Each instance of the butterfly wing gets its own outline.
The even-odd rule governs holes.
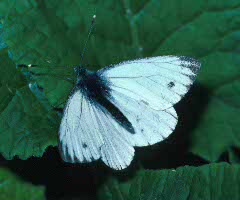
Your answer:
[[[76,90],[70,97],[65,108],[59,132],[59,147],[61,155],[64,161],[74,163],[79,162],[77,163],[90,162],[102,158],[105,164],[115,169],[122,169],[127,167],[133,159],[134,153],[134,149],[124,137],[120,137],[122,133],[127,134],[125,129],[116,122],[105,108],[95,102],[91,101],[79,90]]]
[[[115,93],[115,98],[111,98],[111,100],[116,107],[118,107],[131,123],[135,131],[134,135],[128,132],[122,132],[121,135],[133,146],[145,146],[154,144],[161,141],[167,137],[172,133],[176,126],[177,122],[177,115],[173,107],[168,108],[164,110],[158,110],[160,111],[155,110],[141,102],[137,101],[129,96],[125,96],[120,93]]]
[[[73,93],[70,97],[65,108],[64,113],[60,127],[59,134],[60,142],[60,146],[62,157],[65,161],[74,163],[75,162],[90,162],[99,158],[100,157],[99,148],[103,145],[103,140],[101,134],[95,129],[98,125],[95,118],[93,120],[93,111],[87,100],[82,93],[78,90]]]
[[[165,56],[157,57],[135,60],[121,63],[115,66],[105,68],[97,72],[99,76],[107,82],[110,88],[111,94],[108,98],[129,120],[134,128],[135,134],[128,133],[124,137],[134,146],[144,146],[158,142],[169,136],[173,131],[177,123],[177,115],[173,106],[175,104],[179,101],[188,90],[190,86],[193,82],[200,68],[200,63],[193,59],[187,57]]]
[[[104,78],[108,81],[111,87],[112,93],[113,98],[117,92],[143,103],[148,104],[148,106],[156,110],[163,110],[167,108],[171,107],[179,101],[188,90],[190,85],[192,84],[200,68],[200,63],[194,59],[182,56],[179,57],[175,56],[158,56],[160,57],[155,57],[124,62],[112,67],[108,67],[98,71],[98,74]]]

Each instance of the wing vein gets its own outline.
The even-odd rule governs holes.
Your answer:
[[[166,78],[164,79],[168,79],[170,78],[161,74],[155,74],[153,75],[144,76],[134,77],[107,77],[111,79],[111,78],[116,79],[122,79],[123,78],[130,79],[137,78],[135,79],[139,78],[143,78],[154,77],[158,76]],[[188,86],[184,84],[185,83],[180,82],[175,79],[173,80],[180,84],[186,87]]]

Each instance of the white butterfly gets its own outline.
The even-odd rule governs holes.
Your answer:
[[[182,56],[161,56],[124,62],[117,65],[104,68],[94,73],[84,69],[79,72],[79,78],[77,84],[73,90],[66,105],[59,132],[59,146],[62,159],[67,162],[74,163],[79,163],[90,162],[100,159],[107,165],[112,168],[118,170],[123,169],[129,166],[134,156],[134,146],[140,147],[154,144],[161,141],[170,135],[173,131],[177,123],[177,115],[173,107],[186,93],[193,82],[200,68],[200,63],[194,59]]]

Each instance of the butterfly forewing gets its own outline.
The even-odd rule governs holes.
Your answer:
[[[124,62],[112,67],[102,69],[98,73],[103,77],[107,78],[108,81],[112,90],[112,95],[114,98],[115,92],[118,92],[135,99],[138,101],[147,102],[151,108],[158,110],[163,110],[172,106],[177,103],[188,90],[189,87],[193,82],[200,67],[200,63],[195,60],[194,59],[182,56],[181,57],[171,56],[159,56],[161,57],[156,57]]]

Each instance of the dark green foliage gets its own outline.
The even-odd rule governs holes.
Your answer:
[[[50,145],[57,145],[57,133],[59,122],[59,117],[52,111],[51,107],[44,104],[38,98],[37,94],[32,93],[28,86],[27,82],[24,78],[21,72],[17,71],[15,65],[6,54],[1,54],[0,66],[1,70],[1,102],[0,106],[1,111],[0,118],[0,142],[1,140],[0,150],[6,159],[11,159],[16,155],[23,159],[27,159],[31,156],[41,156],[45,150]]]
[[[45,190],[43,186],[33,186],[33,185],[22,180],[18,177],[8,170],[3,168],[0,168],[0,199],[2,200],[6,199],[17,200],[21,199],[22,200],[27,200],[32,199],[37,200],[41,200],[45,199],[45,198],[44,194]]]
[[[239,183],[240,179],[239,175],[240,171],[240,167],[236,165],[230,165],[223,163],[221,164],[213,164],[200,167],[193,167],[187,166],[179,168],[175,170],[140,170],[136,176],[131,180],[127,182],[122,182],[112,178],[102,187],[99,193],[99,197],[104,200],[111,200],[152,199],[162,200],[163,199],[177,199],[181,200],[188,199],[238,199],[240,192]]]

